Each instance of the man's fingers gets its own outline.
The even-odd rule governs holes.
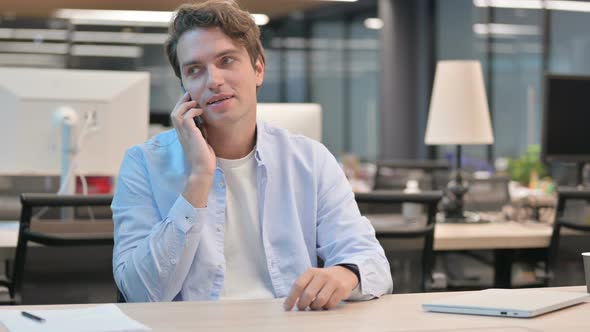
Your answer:
[[[346,299],[346,291],[343,289],[339,289],[337,288],[333,293],[330,298],[328,302],[324,305],[323,309],[331,309],[337,306],[341,301]]]
[[[300,296],[298,301],[297,306],[299,310],[305,310],[318,295],[321,289],[323,288],[327,281],[327,276],[321,273],[315,273],[312,280],[307,286]]]
[[[289,295],[285,300],[283,304],[284,309],[288,311],[292,309],[296,302],[312,279],[314,274],[312,269],[308,269],[295,281],[291,288]]]
[[[183,117],[185,121],[189,120],[193,120],[194,118],[203,114],[203,110],[199,108],[191,108],[185,113],[184,113]]]
[[[323,310],[331,298],[333,293],[336,291],[336,286],[333,282],[329,282],[324,285],[324,286],[319,293],[315,298],[310,305],[311,310]]]
[[[191,98],[190,97],[188,93],[187,91],[181,98],[176,105],[170,116],[171,116],[172,120],[175,121],[180,122],[187,111],[197,106],[197,102],[189,99]]]
[[[185,92],[180,98],[177,102],[175,106],[175,108],[177,108],[182,104],[186,102],[191,100],[189,92]]]

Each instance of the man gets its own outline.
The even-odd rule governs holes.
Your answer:
[[[170,115],[174,128],[128,150],[122,165],[112,206],[115,231],[113,265],[115,280],[127,301],[203,300],[225,298],[285,298],[284,309],[327,309],[335,307],[341,300],[361,300],[374,298],[392,291],[392,282],[388,263],[369,222],[360,215],[348,182],[334,157],[319,143],[256,120],[256,91],[263,84],[265,63],[259,30],[248,13],[242,10],[232,1],[217,0],[204,3],[181,6],[172,24],[165,50],[185,92]],[[203,135],[195,124],[195,117],[203,118]],[[324,263],[325,268],[318,268],[318,256]]]

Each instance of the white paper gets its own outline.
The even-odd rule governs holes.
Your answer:
[[[59,332],[99,332],[134,331],[146,331],[151,329],[125,315],[115,304],[106,304],[77,309],[32,310],[23,310],[45,319],[45,322],[38,322],[22,315],[22,310],[0,310],[0,322],[11,332],[30,331]]]

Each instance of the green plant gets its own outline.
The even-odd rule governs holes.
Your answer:
[[[508,168],[511,179],[520,183],[528,186],[531,178],[531,173],[534,171],[540,179],[548,176],[547,170],[542,162],[540,158],[541,153],[541,149],[539,145],[530,145],[525,152],[519,159],[511,159],[509,162]]]

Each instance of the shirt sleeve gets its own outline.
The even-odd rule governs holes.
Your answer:
[[[317,248],[319,257],[325,262],[325,266],[332,266],[340,264],[352,264],[358,267],[360,278],[359,286],[355,288],[348,300],[367,300],[392,292],[393,284],[389,264],[383,249],[375,236],[375,230],[367,219],[361,216],[350,185],[337,161],[327,149],[322,145],[321,155],[319,159],[323,161],[319,168],[318,193]]]
[[[145,162],[139,147],[134,147],[127,151],[120,170],[112,206],[114,226],[113,270],[116,283],[126,300],[130,302],[171,301],[179,293],[193,260],[199,243],[202,227],[207,216],[206,209],[196,209],[180,194],[166,216],[161,216],[155,203]]]

